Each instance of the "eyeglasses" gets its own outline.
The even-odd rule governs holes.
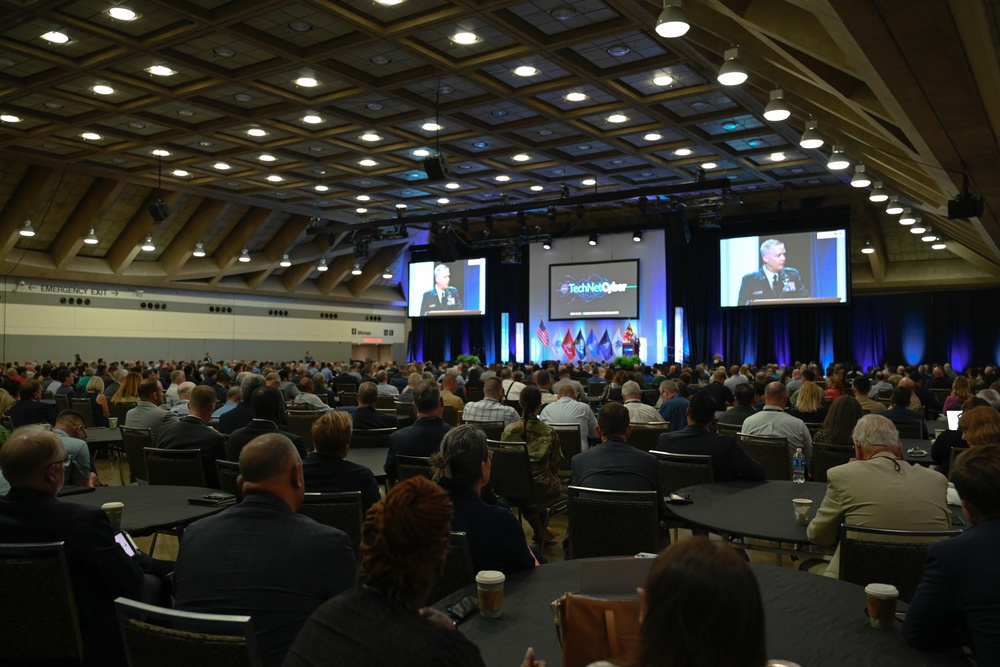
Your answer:
[[[56,461],[51,462],[46,465],[46,468],[57,465],[64,466],[70,462],[71,458],[67,455],[63,459]]]

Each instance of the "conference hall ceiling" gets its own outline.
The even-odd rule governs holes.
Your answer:
[[[702,226],[743,215],[850,205],[852,281],[856,293],[1000,284],[1000,231],[994,202],[1000,202],[1000,108],[994,0],[683,0],[691,31],[668,40],[654,30],[663,4],[645,0],[291,0],[6,0],[0,7],[0,266],[5,275],[401,305],[399,282],[408,245],[442,233],[460,246],[527,237],[663,228],[673,240],[680,224],[699,234]],[[931,231],[915,235],[868,197],[878,181]],[[963,188],[963,172],[986,206],[979,218],[948,219],[947,204]],[[735,47],[750,77],[740,86],[723,86],[715,79],[725,54]],[[767,121],[762,113],[777,88],[792,115],[785,121]],[[449,178],[428,178],[423,160],[439,152],[448,158]],[[811,120],[826,143],[819,149],[803,149],[798,141]],[[834,144],[842,145],[849,168],[833,172],[826,165]],[[873,183],[864,189],[850,186],[859,164]],[[162,200],[171,213],[158,223],[148,208]],[[938,236],[945,249],[935,250],[921,236]],[[36,234],[19,235],[27,219]]]

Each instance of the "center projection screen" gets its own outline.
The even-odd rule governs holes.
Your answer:
[[[593,263],[553,264],[549,266],[549,320],[586,319],[637,319],[639,315],[639,260],[624,260]]]

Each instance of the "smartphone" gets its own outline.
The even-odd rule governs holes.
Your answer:
[[[125,553],[130,557],[136,556],[140,551],[126,531],[122,531],[115,535],[115,540]]]
[[[473,613],[479,609],[478,596],[467,596],[456,603],[446,608],[447,615],[456,623],[460,623]]]

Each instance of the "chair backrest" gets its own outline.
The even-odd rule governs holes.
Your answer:
[[[923,433],[922,422],[915,420],[913,421],[899,421],[894,423],[901,439],[921,439],[924,437]]]
[[[446,405],[443,410],[442,419],[448,424],[452,426],[457,426],[459,422],[458,421],[458,414],[454,406]]]
[[[657,553],[659,545],[658,499],[655,491],[615,491],[569,486],[568,495],[569,559],[633,555],[640,552]]]
[[[575,423],[548,423],[548,426],[554,429],[558,436],[563,457],[560,463],[560,472],[572,471],[572,467],[571,463],[574,456],[582,452],[582,445],[580,429],[580,424]]]
[[[126,418],[128,411],[137,406],[137,403],[113,403],[109,402],[109,416],[117,418],[119,420],[119,424],[123,424]]]
[[[934,398],[937,399],[938,404],[942,405],[951,393],[951,388],[936,389],[938,388],[932,388],[928,390]]]
[[[714,474],[711,456],[707,455],[683,454],[677,454],[653,450],[651,453],[659,460],[659,476],[661,492],[665,494],[674,492],[680,489],[699,484],[714,482]]]
[[[600,397],[603,393],[604,388],[606,383],[600,382],[595,382],[593,383],[589,382],[585,384],[587,392],[588,397]]]
[[[341,407],[348,406],[357,406],[357,394],[353,391],[348,392],[342,392],[338,393],[339,403]]]
[[[148,484],[153,485],[167,485],[199,487],[203,488],[208,486],[200,450],[196,449],[186,449],[182,450],[145,447],[144,453]]]
[[[827,471],[831,468],[847,463],[854,455],[853,447],[820,443],[813,442],[812,447],[812,457],[810,465],[813,481],[827,483]]]
[[[535,504],[537,499],[527,442],[504,442],[488,440],[488,446],[493,455],[491,467],[491,479],[496,493],[514,505],[526,505]]]
[[[144,484],[147,483],[148,477],[145,464],[144,448],[152,448],[154,444],[152,438],[150,428],[140,429],[120,426],[119,429],[121,433],[123,446],[129,464],[132,477]]]
[[[764,468],[767,480],[792,480],[791,458],[788,449],[787,438],[779,436],[752,435],[739,432],[738,437],[738,443],[746,452]]]
[[[738,436],[741,430],[741,425],[717,423],[716,426],[716,432],[720,435],[726,435],[735,437]]]
[[[655,406],[658,399],[660,393],[658,389],[641,389],[641,398],[642,402],[646,404],[651,406]]]
[[[430,605],[446,597],[452,593],[475,582],[475,573],[471,560],[466,532],[451,532],[448,550],[442,574],[435,583],[426,603]]]
[[[75,398],[70,401],[71,409],[80,413],[83,418],[85,427],[95,427],[94,416],[91,401],[87,398]]]
[[[249,616],[224,615],[188,612],[158,607],[120,597],[114,600],[119,624],[130,665],[141,665],[145,667],[172,667],[178,665],[210,665],[214,667],[262,667],[262,661],[252,621]]]
[[[396,397],[392,395],[388,395],[378,394],[375,407],[383,409],[394,409],[395,407]]]
[[[432,469],[429,461],[429,457],[422,457],[402,455],[395,455],[396,467],[396,481],[402,481],[411,477],[422,476],[432,479],[433,475]]]
[[[467,402],[477,402],[483,400],[484,396],[484,388],[467,388],[465,389],[468,400]]]
[[[817,432],[823,429],[822,423],[818,423],[804,422],[810,434],[810,438],[814,438]]]
[[[504,421],[463,421],[463,424],[470,424],[475,426],[482,430],[486,434],[488,439],[493,440],[500,440],[502,436],[505,425]]]
[[[325,413],[311,410],[294,410],[286,412],[287,427],[288,431],[301,437],[303,440],[307,451],[311,451],[313,447],[311,432],[312,426],[317,419]]]
[[[35,664],[28,661],[65,661],[70,664],[79,664],[82,660],[83,648],[78,616],[68,569],[63,542],[25,544],[0,544],[0,625],[3,629],[4,638],[0,645],[0,664]]]
[[[356,393],[358,386],[352,383],[336,383],[336,394],[347,393]]]
[[[923,575],[929,543],[959,535],[961,531],[956,530],[942,531],[911,531],[855,526],[841,524],[839,579],[862,585],[874,582],[891,584],[898,589],[900,599],[907,602],[911,600]]]
[[[348,535],[355,553],[360,549],[361,534],[364,518],[362,500],[360,491],[331,493],[304,493],[304,501],[297,512],[310,517],[319,523],[333,527],[343,531]]]
[[[61,411],[70,409],[69,398],[66,394],[55,394],[54,398],[56,405],[57,410],[61,412]]]
[[[236,482],[240,474],[238,463],[226,460],[221,460],[217,459],[215,463],[221,491],[230,493],[236,496],[237,502],[241,502],[243,498],[242,487]]]
[[[416,418],[413,403],[411,402],[395,402],[394,405],[396,413],[397,423],[397,428],[404,428],[413,424]]]
[[[670,427],[669,422],[654,422],[650,423],[637,423],[631,425],[631,431],[627,442],[634,447],[643,451],[649,452],[656,448],[659,435],[670,431]]]
[[[515,409],[519,416],[523,414],[523,412],[519,400],[509,400],[505,399],[503,402],[504,405],[511,407]]]
[[[389,448],[389,437],[398,429],[392,428],[385,428],[381,429],[353,429],[350,445],[353,448]]]
[[[956,458],[965,452],[968,451],[969,447],[953,447],[950,452],[949,459],[949,466],[948,470],[950,479],[951,473],[954,469]]]

